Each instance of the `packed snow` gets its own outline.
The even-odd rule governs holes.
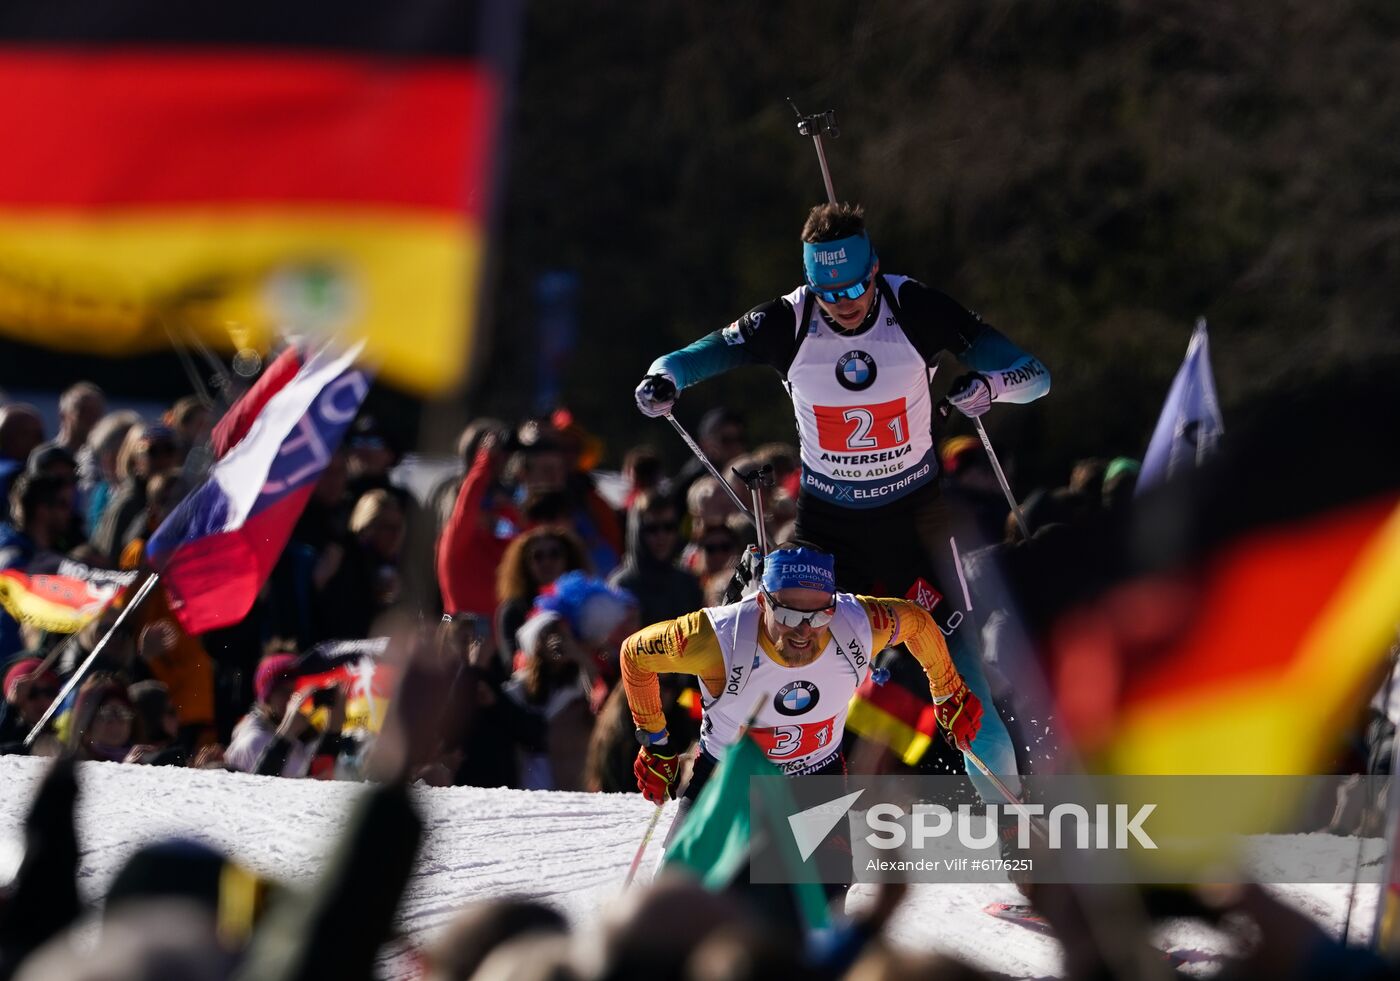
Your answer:
[[[457,788],[417,788],[413,793],[425,823],[425,841],[400,909],[402,931],[424,944],[462,909],[477,900],[506,895],[534,896],[554,905],[578,925],[596,924],[616,905],[630,863],[654,809],[638,796]],[[95,904],[125,860],[143,843],[174,836],[202,839],[259,873],[286,882],[309,885],[341,831],[354,799],[364,788],[355,784],[260,777],[222,771],[85,763],[79,766],[80,893]],[[895,940],[916,948],[941,951],[1011,977],[1055,977],[1060,971],[1059,948],[1054,940],[982,912],[987,903],[1019,901],[1017,890],[1008,885],[916,885],[890,927]],[[21,857],[22,822],[47,762],[39,759],[0,757],[0,883],[11,878]],[[1192,973],[1212,975],[1230,946],[1227,936],[1193,921],[1164,924],[1157,941]],[[1340,932],[1350,890],[1346,884],[1272,887],[1335,934]],[[1377,892],[1372,886],[1358,888],[1352,914],[1352,942],[1369,934]],[[644,880],[654,871],[675,804],[662,817],[638,877]],[[388,977],[403,976],[391,958],[383,964]],[[849,903],[860,904],[869,894],[857,886]]]

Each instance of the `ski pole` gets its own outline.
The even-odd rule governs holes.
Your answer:
[[[701,463],[720,484],[738,509],[758,528],[758,523],[752,511],[744,503],[727,481],[681,424],[677,421],[671,413],[667,412],[664,417],[676,431]]]
[[[1007,479],[980,418],[975,416],[972,420],[983,445],[998,481],[1013,514],[1024,539],[1029,541],[1031,535],[1022,511],[1011,490]]]
[[[996,788],[1009,803],[1018,806],[1023,804],[1022,800],[1014,794],[1000,777],[993,773],[969,745],[959,741],[958,748],[975,766],[979,771],[991,781]]]
[[[635,854],[623,885],[624,890],[632,884],[648,845],[653,836],[656,827],[665,805],[658,804],[655,809],[648,823],[642,840]]]
[[[1012,807],[1018,809],[1024,806],[1023,801],[1015,795],[1000,777],[993,773],[969,745],[960,741],[957,747],[995,787]],[[1043,819],[1037,822],[1032,815],[1030,822],[1030,826],[1044,842],[1048,840],[1047,833],[1043,825]]]

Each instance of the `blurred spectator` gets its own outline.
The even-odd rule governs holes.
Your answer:
[[[1040,489],[1031,492],[1021,504],[1021,511],[1032,535],[1045,526],[1053,524],[1075,525],[1081,523],[1098,510],[1098,500],[1091,500],[1066,488],[1057,488],[1048,492]],[[1004,541],[1011,542],[1024,540],[1014,515],[1008,511],[1004,526]]]
[[[99,673],[89,677],[82,683],[68,723],[65,744],[81,760],[119,762],[125,759],[133,744],[135,731],[135,714],[124,684],[114,676],[106,673]]]
[[[106,413],[106,400],[103,391],[94,383],[81,381],[67,388],[61,395],[58,404],[59,428],[57,435],[48,445],[61,447],[80,461],[91,432]]]
[[[516,743],[528,738],[532,725],[515,704],[502,696],[501,687],[509,675],[496,652],[491,618],[471,613],[445,614],[438,633],[439,657],[445,668],[454,673],[444,725],[442,763],[452,771],[452,784],[488,787],[517,787],[518,767],[515,752]]]
[[[497,570],[497,606],[494,619],[498,652],[508,666],[512,664],[516,647],[516,634],[540,592],[566,572],[590,569],[589,562],[581,541],[570,532],[558,528],[543,527],[530,530],[515,538],[506,550]]]
[[[76,485],[78,473],[77,461],[71,453],[63,447],[50,443],[39,447],[30,455],[26,468],[29,473],[60,477]]]
[[[800,486],[801,472],[799,452],[797,447],[789,443],[773,442],[759,446],[752,454],[758,464],[772,466],[776,486],[795,501]]]
[[[771,486],[761,486],[762,504],[766,525],[771,530],[796,520],[796,500],[777,482],[775,468],[775,480]],[[747,502],[751,502],[751,491],[737,473],[751,473],[767,463],[766,459],[756,454],[743,454],[730,461],[727,482],[739,499]],[[749,524],[741,534],[756,543],[756,533]]]
[[[0,406],[0,520],[8,519],[8,503],[10,486],[24,468],[30,455],[43,441],[43,426],[41,417],[34,407],[26,403],[14,403]]]
[[[503,945],[518,938],[536,939],[566,936],[568,923],[559,912],[534,900],[514,898],[483,901],[458,915],[442,932],[427,952],[427,981],[467,981],[473,977],[492,952]]]
[[[190,395],[179,399],[163,414],[162,421],[173,433],[179,461],[182,464],[192,449],[203,444],[209,437],[212,421],[210,409],[198,396]]]
[[[0,752],[5,752],[5,747],[22,742],[56,697],[61,686],[59,678],[52,670],[42,669],[43,661],[39,656],[17,658],[7,666],[3,675],[3,701],[0,705]]]
[[[697,433],[698,441],[703,451],[719,472],[727,475],[729,462],[744,452],[747,447],[744,417],[736,411],[725,407],[718,407],[710,410],[702,416]],[[671,482],[671,490],[678,500],[686,499],[692,484],[698,479],[709,474],[708,470],[698,458],[691,458],[678,472]]]
[[[140,608],[134,611],[128,622],[137,641],[137,652],[145,670],[167,686],[176,711],[184,745],[188,749],[213,739],[215,722],[213,662],[200,639],[186,633],[173,613],[164,584],[157,584]],[[188,493],[189,486],[176,469],[152,475],[147,484],[147,503],[141,518],[146,523],[143,533],[129,542],[119,559],[120,568],[151,571],[145,564],[145,542]]]
[[[651,445],[639,445],[628,450],[623,460],[621,473],[626,486],[626,494],[623,504],[624,511],[632,507],[634,501],[639,494],[651,491],[664,491],[661,459]]]
[[[397,442],[374,416],[362,415],[355,421],[346,437],[346,445],[348,452],[348,488],[352,497],[358,499],[368,491],[378,489],[390,491],[402,506],[406,504],[407,492],[393,485],[389,473],[399,461],[401,454]]]
[[[488,428],[475,443],[474,455],[437,546],[436,565],[438,583],[445,611],[453,614],[467,612],[490,618],[494,616],[499,601],[496,588],[497,570],[502,567],[510,541],[515,535],[521,520],[500,477],[505,458],[499,433]]]
[[[522,729],[522,738],[518,745],[519,787],[529,790],[583,790],[584,755],[592,732],[592,715],[589,709],[589,683],[582,666],[585,654],[570,635],[566,625],[559,621],[543,628],[533,639],[535,643],[522,643],[524,665],[502,690],[529,718],[533,724]]]
[[[731,502],[729,514],[716,520],[712,517],[700,519],[693,510],[691,541],[683,552],[680,560],[681,566],[699,579],[706,605],[715,605],[720,601],[743,551],[743,540],[727,520],[729,516],[734,514]],[[691,494],[704,486],[698,480]],[[704,478],[717,487],[713,478]],[[710,502],[718,500],[711,496]]]
[[[638,599],[641,623],[647,624],[680,616],[703,605],[698,578],[678,565],[681,548],[679,512],[670,498],[654,492],[645,492],[635,498],[628,512],[627,527],[627,553],[624,563],[607,581],[612,585],[626,590]]]
[[[178,744],[179,718],[168,688],[162,681],[146,680],[131,685],[127,690],[136,718],[135,743],[123,762],[152,765],[184,765],[189,757],[185,748]]]
[[[111,413],[103,417],[94,427],[79,457],[79,490],[84,499],[84,526],[89,536],[95,530],[120,479],[117,473],[117,461],[127,433],[131,427],[140,423],[140,415],[130,410]]]
[[[272,654],[263,658],[258,665],[254,682],[256,702],[235,728],[225,755],[226,764],[232,769],[250,773],[300,778],[311,775],[314,764],[318,773],[329,772],[339,751],[345,710],[345,691],[338,685],[328,689],[296,691],[296,655]],[[318,731],[301,707],[314,699],[318,690],[328,692],[329,709],[325,730]]]
[[[1073,464],[1067,486],[1070,491],[1082,495],[1092,501],[1101,498],[1108,463],[1106,459],[1099,457],[1089,457],[1078,460]]]
[[[332,454],[291,534],[287,545],[275,566],[262,600],[262,636],[295,637],[299,648],[308,649],[319,641],[339,637],[334,631],[322,636],[316,595],[330,580],[343,554],[347,537],[352,501],[346,497],[348,453],[341,447]],[[246,678],[250,678],[255,664],[247,659],[249,650],[246,644],[220,654],[221,672],[245,669]],[[238,709],[240,713],[251,693],[250,687],[238,699]]]
[[[17,478],[10,490],[10,513],[13,520],[0,523],[0,568],[25,570],[39,564],[46,567],[57,562],[64,537],[71,525],[74,484],[61,478],[24,473]],[[20,624],[0,607],[0,664],[23,647]]]
[[[590,742],[585,769],[585,786],[589,791],[611,793],[634,793],[638,790],[634,767],[637,752],[636,723],[632,718],[623,685],[616,685],[598,713]],[[658,677],[661,704],[672,743],[683,754],[699,735],[699,690],[693,686],[693,680],[681,675],[663,675]],[[688,772],[682,772],[678,781],[688,780]]]
[[[616,567],[622,555],[624,538],[616,513],[597,491],[591,474],[579,467],[589,461],[580,448],[586,437],[575,428],[571,438],[564,436],[550,426],[533,421],[521,427],[518,437],[520,448],[511,463],[518,483],[517,497],[524,512],[531,503],[539,504],[557,493],[564,495],[565,523],[582,541],[593,568],[604,575]]]
[[[80,504],[81,495],[78,489],[78,463],[67,450],[57,445],[45,444],[31,453],[27,466],[27,473],[55,477],[65,481],[74,488],[73,505],[67,527],[56,540],[54,546],[55,551],[66,552],[85,542],[86,535]]]
[[[359,639],[368,636],[374,619],[399,600],[401,587],[398,565],[406,531],[405,516],[395,496],[386,489],[374,489],[358,498],[350,517],[349,534],[343,545],[329,544],[322,552],[315,571],[315,618],[318,639],[340,638]]]
[[[1010,509],[979,438],[963,435],[944,440],[939,447],[943,487],[951,515],[952,529],[963,551],[1001,541]]]
[[[1102,487],[1102,499],[1103,507],[1111,512],[1126,513],[1135,492],[1141,468],[1139,461],[1128,457],[1117,457],[1110,461],[1105,471]]]
[[[595,710],[603,704],[610,684],[618,679],[617,654],[623,640],[638,627],[635,598],[581,572],[571,572],[560,578],[554,589],[536,600],[530,617],[517,634],[524,664],[504,687],[502,692],[535,720],[535,732],[520,743],[521,785],[524,789],[585,790],[585,769]]]
[[[740,513],[732,500],[714,477],[706,475],[693,482],[686,496],[687,516],[691,532],[691,540],[695,541],[698,530],[703,527],[724,523],[732,515]]]
[[[504,446],[509,437],[509,427],[500,420],[488,417],[474,420],[465,426],[458,438],[456,447],[459,469],[438,481],[429,493],[427,508],[434,517],[436,534],[441,535],[449,522],[461,487],[478,458],[479,451],[489,435],[495,446]]]
[[[178,452],[173,432],[167,427],[134,425],[128,430],[117,459],[116,474],[119,484],[113,493],[91,538],[91,543],[111,562],[115,562],[130,541],[144,533],[143,510],[146,504],[146,483],[152,475],[175,466],[178,460]]]

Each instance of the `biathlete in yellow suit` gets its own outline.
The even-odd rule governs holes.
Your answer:
[[[622,677],[641,746],[634,768],[639,788],[648,800],[661,804],[672,795],[681,747],[671,746],[660,701],[658,673],[695,674],[701,685],[703,712],[699,753],[684,796],[692,799],[745,726],[775,764],[790,775],[843,772],[842,739],[850,697],[872,671],[873,654],[893,644],[905,644],[926,672],[939,722],[957,743],[970,743],[979,729],[983,707],[955,669],[942,633],[924,608],[908,600],[859,596],[836,592],[833,556],[810,547],[781,547],[766,557],[759,592],[736,603],[708,608],[648,627],[628,637],[621,650]]]

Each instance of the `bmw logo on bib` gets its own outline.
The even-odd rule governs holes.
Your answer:
[[[874,383],[877,373],[875,361],[868,353],[858,350],[852,350],[838,358],[835,372],[838,383],[848,390],[859,391],[867,389]]]
[[[814,708],[819,700],[819,692],[816,686],[810,682],[799,680],[784,686],[775,694],[773,704],[776,711],[783,716],[794,716],[804,714]]]

